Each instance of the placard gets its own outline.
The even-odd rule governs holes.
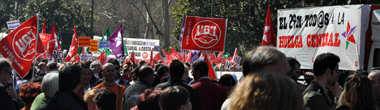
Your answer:
[[[98,49],[103,49],[104,48],[109,49],[110,47],[110,41],[99,41],[98,44]]]
[[[92,52],[98,52],[98,44],[99,40],[92,40],[91,38],[90,42],[90,46],[89,51]]]
[[[53,52],[57,57],[57,59],[62,59],[64,55],[65,54],[61,51],[53,50]]]
[[[20,24],[19,20],[16,20],[12,21],[7,21],[7,24],[8,28],[10,31],[11,32],[15,29],[20,26]]]
[[[78,37],[78,41],[80,41],[78,43],[79,47],[90,47],[91,45],[90,40],[91,42],[91,37]]]

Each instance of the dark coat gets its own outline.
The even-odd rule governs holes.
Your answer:
[[[311,81],[310,85],[307,87],[303,93],[303,97],[305,105],[305,107],[309,107],[310,109],[311,110],[329,110],[334,108],[333,105],[334,101],[327,96],[325,92],[325,89],[320,86],[317,82],[313,81]]]
[[[0,106],[1,110],[16,110],[14,107],[13,103],[11,98],[6,91],[6,89],[1,83],[0,85]]]
[[[123,99],[123,110],[128,110],[133,107],[126,106],[128,101],[127,101],[130,97],[134,95],[138,95],[138,96],[142,93],[145,91],[143,90],[152,89],[152,87],[147,81],[140,79],[139,80],[135,82],[135,84],[130,85],[125,91],[123,97],[124,101]]]
[[[185,88],[186,88],[189,93],[190,97],[190,101],[192,105],[192,109],[195,110],[199,110],[200,108],[197,96],[195,90],[191,87],[186,84],[180,79],[173,78],[171,79],[167,82],[163,83],[160,84],[155,87],[156,89],[158,88],[162,88],[162,90],[163,90],[168,87],[173,86],[181,86]]]
[[[47,104],[45,108],[45,110],[88,110],[88,108],[87,103],[80,99],[80,97],[72,91],[57,91],[55,94]]]
[[[223,87],[214,82],[207,78],[203,79],[190,86],[196,91],[196,95],[197,94],[201,109],[199,110],[220,110],[223,103],[226,100],[227,96],[225,91]]]
[[[126,88],[131,84],[126,80],[125,80],[122,78],[120,78],[119,83],[119,85],[122,85],[126,87]],[[104,82],[104,78],[100,79],[93,84],[94,87],[98,85],[103,82]]]

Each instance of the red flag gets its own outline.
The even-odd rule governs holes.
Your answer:
[[[49,41],[51,34],[46,34],[40,33],[39,35],[41,39],[41,41],[45,48],[46,47],[47,49]],[[47,50],[46,48],[45,50]]]
[[[154,59],[158,62],[160,59],[161,61],[160,53],[156,53],[158,54],[155,54]]]
[[[46,33],[46,20],[45,18],[44,23],[42,28],[42,32],[40,33],[44,33],[42,34]]]
[[[154,53],[153,55],[153,49],[152,47],[150,57],[150,61],[149,61],[151,65],[151,67],[154,67],[154,62],[153,57]]]
[[[7,58],[11,60],[12,62],[11,64],[15,71],[22,77],[24,77],[28,72],[34,59],[40,54],[36,55],[34,54],[38,53],[42,53],[44,52],[44,48],[41,41],[38,37],[39,36],[36,37],[38,21],[37,14],[22,24],[8,35],[0,41],[0,48],[1,46],[0,53],[4,56],[2,57]],[[36,41],[37,39],[37,43],[36,45]],[[36,50],[36,46],[37,44],[37,48]]]
[[[185,22],[185,26],[184,30],[186,30],[187,31],[183,33],[183,37],[182,42],[186,42],[187,43],[182,43],[182,49],[187,50],[201,50],[218,51],[222,51],[224,50],[224,46],[227,27],[227,19],[221,18],[207,18],[199,17],[187,16]]]
[[[78,43],[78,39],[76,38],[78,38],[76,29],[76,25],[74,28],[74,31],[71,45],[69,51],[69,52],[65,60],[66,60],[66,63],[68,61],[78,53],[78,46],[79,48]]]
[[[260,46],[276,46],[275,36],[274,35],[274,31],[273,27],[271,14],[270,10],[270,6],[268,3],[268,8],[267,13],[265,26],[264,31],[262,42],[262,45]]]
[[[52,30],[48,45],[48,54],[52,54],[54,49],[55,50],[61,51],[61,49],[59,41],[55,27],[54,23],[52,26]]]
[[[229,61],[234,62],[235,62],[235,59],[237,55],[238,57],[237,52],[237,48],[235,48],[234,55],[233,55],[231,60]]]
[[[135,59],[134,51],[132,51],[131,56],[132,60],[135,61],[136,57]],[[136,61],[135,63],[137,63]]]
[[[76,55],[76,60],[74,61],[79,62],[80,62],[80,58],[79,55]]]
[[[209,72],[208,77],[211,78],[217,79],[216,76],[216,75],[213,68],[211,64],[211,62],[209,58],[205,53],[204,51],[202,53],[204,57],[205,55],[204,61],[207,63],[209,70],[208,74]]]
[[[182,57],[184,56],[179,53],[175,51],[175,47],[173,45],[172,50],[170,56],[171,57],[171,61],[175,60],[176,59],[180,60],[181,61],[184,59]]]
[[[124,59],[123,64],[127,64],[125,63],[130,62],[132,63],[129,57],[128,57]]]
[[[223,57],[223,52],[219,52],[218,56],[215,58],[215,63],[218,64],[222,63]]]
[[[171,54],[163,50],[162,51],[166,58],[165,64],[168,65],[171,63],[172,59],[171,58]]]
[[[103,52],[97,57],[97,61],[98,59],[103,66],[106,62],[107,58],[105,54],[105,53],[104,49]]]
[[[69,62],[72,64],[75,62],[76,58],[76,56],[75,56],[71,58]]]
[[[187,62],[190,62],[191,54],[191,49],[187,55],[187,59],[186,57]]]

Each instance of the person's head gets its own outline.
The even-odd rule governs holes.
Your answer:
[[[159,59],[158,64],[162,64],[163,62],[164,61],[160,60]]]
[[[116,110],[116,96],[115,92],[112,91],[107,88],[103,87],[102,87],[99,92],[95,97],[94,101],[99,109],[100,110]]]
[[[334,84],[335,81],[339,75],[339,64],[340,60],[339,56],[336,55],[332,53],[323,53],[319,55],[318,55],[315,60],[313,66],[313,70],[315,78],[316,77],[325,77],[326,80],[328,85],[330,85]]]
[[[288,75],[291,69],[287,61],[286,62],[286,57],[284,53],[281,52],[274,47],[268,46],[260,46],[248,52],[244,57],[242,62],[243,70],[243,75],[245,76],[252,72],[256,73],[261,72],[267,72],[280,73],[286,75]]]
[[[185,65],[189,68],[187,69],[191,70],[191,66],[190,62],[185,62]]]
[[[98,88],[94,88],[90,90],[87,90],[84,96],[83,97],[84,101],[87,103],[88,107],[89,110],[96,110],[96,103],[94,102],[95,96],[99,93],[100,89]]]
[[[58,71],[52,71],[47,74],[46,74],[42,80],[41,85],[41,89],[42,91],[45,95],[45,97],[50,98],[52,98],[54,95],[59,89],[59,75]]]
[[[184,87],[178,86],[170,86],[172,87],[167,87],[161,94],[159,98],[159,104],[162,110],[191,110],[192,108],[190,101],[189,94],[189,93]]]
[[[140,60],[139,62],[139,66],[143,66],[147,64],[148,63],[144,60]]]
[[[371,81],[372,83],[375,96],[375,97],[379,97],[380,95],[380,70],[373,70],[368,76],[368,77]]]
[[[11,63],[6,59],[0,59],[0,81],[4,86],[8,86],[7,85],[8,80],[12,77],[10,76],[13,76],[12,72],[13,68],[11,67]]]
[[[38,65],[38,69],[39,67],[40,71],[45,71],[43,72],[47,71],[47,68],[46,63],[42,62],[41,61]]]
[[[290,78],[291,77],[294,81],[297,81],[299,76],[300,76],[301,71],[300,68],[301,64],[294,58],[290,57],[288,57],[286,58],[291,68]]]
[[[163,66],[158,67],[157,72],[158,77],[161,78],[167,77],[169,74],[169,68],[167,66],[161,65]]]
[[[187,80],[189,76],[189,70],[188,66],[184,66],[184,72],[181,79],[183,80]]]
[[[368,72],[362,69],[359,69],[355,71],[354,74],[362,74],[368,76],[370,74]]]
[[[69,91],[73,90],[78,86],[81,81],[81,76],[82,78],[81,72],[81,68],[79,66],[75,65],[70,65],[70,64],[65,66],[60,70],[59,71],[59,91]]]
[[[155,72],[157,72],[159,67],[161,66],[165,66],[162,64],[155,64],[154,68]]]
[[[101,68],[101,63],[98,61],[94,61],[90,64],[90,68],[93,72],[94,73],[100,74],[100,68],[101,70],[100,66]]]
[[[53,62],[48,64],[47,65],[47,70],[50,71],[58,71],[57,64],[58,63]]]
[[[45,62],[43,63],[48,64],[48,59],[42,59],[41,63],[42,62]]]
[[[173,60],[170,65],[170,69],[169,67],[170,73],[170,77],[173,78],[182,78],[184,71],[184,67],[183,63],[179,60]]]
[[[231,110],[248,110],[246,109],[261,110],[301,110],[303,107],[303,100],[301,91],[295,82],[288,77],[284,75],[276,73],[249,73],[237,86],[233,91],[229,97],[231,100]]]
[[[22,85],[21,84],[19,98],[26,104],[27,104],[31,105],[36,97],[38,97],[36,96],[42,92],[41,89],[41,84],[39,83],[27,83]]]
[[[85,63],[82,63],[81,66],[82,77],[81,82],[83,84],[89,84],[92,77],[93,73],[89,67],[90,66]]]
[[[112,63],[116,72],[114,72],[118,75],[120,75],[121,67],[120,68],[120,63],[115,59],[112,58],[108,60],[107,63]]]
[[[353,109],[364,110],[362,109],[369,108],[374,108],[375,106],[375,98],[373,94],[372,88],[372,84],[369,78],[366,76],[362,74],[353,74],[348,77],[344,86],[344,89],[339,99],[338,107],[342,105],[346,105]]]
[[[237,83],[233,77],[233,76],[229,74],[225,74],[221,76],[218,82],[218,84],[222,86],[225,90],[227,93],[231,93],[230,92],[236,84]]]
[[[160,88],[153,90],[152,89],[148,89],[143,92],[139,97],[137,100],[136,105],[137,105],[139,110],[161,110],[159,104],[159,99],[160,95],[163,90]]]
[[[151,85],[153,84],[154,76],[154,72],[153,68],[147,65],[143,66],[140,66],[136,68],[138,70],[136,74],[137,74],[138,78],[141,79],[145,80]]]
[[[197,82],[200,78],[204,76],[208,76],[208,68],[209,70],[207,63],[204,61],[197,61],[193,63],[192,68],[193,66],[192,74],[194,78],[195,81]]]
[[[107,82],[111,82],[115,81],[116,75],[116,71],[114,65],[111,63],[105,63],[107,64],[103,65],[102,72],[102,76],[104,77],[104,81]]]

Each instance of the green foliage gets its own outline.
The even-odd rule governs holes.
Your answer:
[[[328,1],[322,2],[319,0],[303,0],[304,4],[301,4],[300,0],[236,0],[215,0],[215,11],[214,17],[219,18],[228,18],[228,23],[226,44],[229,49],[225,49],[227,52],[233,54],[236,47],[240,56],[250,50],[257,46],[261,45],[262,38],[264,30],[266,15],[268,7],[269,3],[272,16],[272,20],[274,28],[276,35],[277,23],[277,10],[280,9],[293,8],[297,7],[316,6],[327,5],[342,4],[340,0],[334,0],[334,2]],[[183,15],[190,16],[211,17],[211,0],[178,0],[178,6],[172,8],[172,18],[177,24],[175,29],[173,33],[178,40],[180,34]]]

